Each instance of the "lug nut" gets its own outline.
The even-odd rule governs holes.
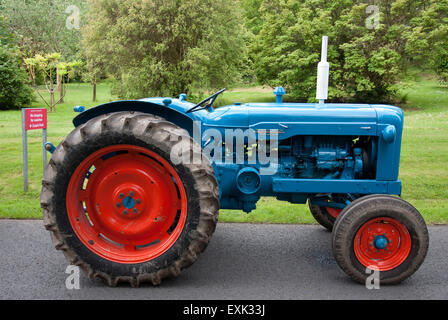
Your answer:
[[[133,197],[135,193],[132,191],[129,193],[130,198],[131,197]]]
[[[128,211],[126,210],[122,213],[125,215],[129,214],[128,213]]]
[[[117,203],[116,205],[118,209],[119,208],[121,207],[121,203]]]
[[[136,202],[137,204],[141,204],[141,200],[139,199],[137,199]]]
[[[137,214],[138,212],[137,208],[136,210],[135,208],[133,211],[134,214]]]
[[[119,196],[120,198],[124,198],[125,196],[125,194],[124,193],[120,193]]]

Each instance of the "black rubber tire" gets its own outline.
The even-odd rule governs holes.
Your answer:
[[[158,286],[164,278],[179,276],[182,269],[189,267],[197,260],[199,254],[205,250],[215,230],[219,212],[219,191],[213,168],[207,158],[197,154],[201,152],[200,146],[189,136],[188,132],[161,118],[147,114],[130,112],[119,112],[100,116],[75,129],[56,149],[44,173],[41,202],[44,214],[44,222],[46,229],[50,231],[56,249],[62,250],[70,264],[78,266],[92,279],[99,278],[110,286],[114,286],[123,281],[135,287],[146,281]],[[104,259],[88,249],[77,237],[70,224],[65,201],[68,184],[73,173],[86,157],[105,147],[120,144],[129,144],[146,148],[162,156],[176,170],[185,187],[188,203],[186,223],[180,237],[170,249],[159,257],[147,262],[138,264],[121,264]],[[200,163],[174,165],[170,160],[171,149],[179,143],[190,143],[187,147]]]
[[[411,250],[406,260],[397,267],[391,270],[380,272],[380,284],[386,285],[393,284],[397,284],[405,280],[417,271],[425,259],[428,250],[429,242],[429,238],[427,226],[420,213],[411,205],[405,201],[396,197],[385,195],[371,195],[357,200],[346,207],[336,221],[333,232],[333,252],[335,259],[342,270],[357,282],[364,284],[369,276],[366,272],[366,266],[362,265],[357,258],[354,251],[354,241],[356,234],[362,225],[371,220],[380,217],[387,217],[395,219],[404,225],[407,229],[411,237]]]
[[[325,207],[321,207],[316,205],[313,205],[310,201],[309,203],[309,208],[311,213],[315,219],[321,226],[325,227],[328,231],[332,231],[336,220],[334,217],[329,214]]]

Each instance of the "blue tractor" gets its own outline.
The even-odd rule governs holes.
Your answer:
[[[364,283],[372,270],[378,272],[382,284],[395,284],[411,276],[422,264],[428,249],[428,231],[422,216],[413,206],[399,198],[403,186],[398,178],[404,114],[401,109],[389,105],[329,104],[324,103],[328,84],[327,65],[324,59],[319,68],[318,103],[283,103],[284,88],[276,88],[277,103],[240,103],[215,109],[213,105],[224,89],[198,104],[188,102],[185,93],[178,98],[152,98],[108,103],[83,112],[73,120],[75,129],[55,150],[44,174],[41,198],[45,226],[50,232],[56,248],[63,251],[70,263],[83,269],[90,278],[102,278],[110,287],[124,281],[135,287],[146,281],[158,286],[164,278],[178,276],[183,269],[192,265],[207,246],[215,230],[220,209],[253,211],[260,197],[271,197],[297,204],[309,204],[311,213],[321,225],[333,232],[333,252],[338,265],[354,280]]]

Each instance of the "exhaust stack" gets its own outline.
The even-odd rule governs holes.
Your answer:
[[[319,102],[319,104],[324,104],[328,98],[329,76],[329,72],[330,66],[327,61],[328,41],[328,36],[323,36],[322,45],[321,61],[318,65],[317,87],[316,98]]]

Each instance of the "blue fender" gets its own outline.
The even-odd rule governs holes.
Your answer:
[[[123,101],[120,101],[103,104],[88,110],[75,117],[73,121],[74,126],[77,127],[87,122],[92,119],[104,114],[129,111],[140,112],[159,116],[167,120],[188,131],[192,137],[193,133],[193,126],[194,124],[193,119],[181,112],[165,105],[147,101],[127,100]]]

